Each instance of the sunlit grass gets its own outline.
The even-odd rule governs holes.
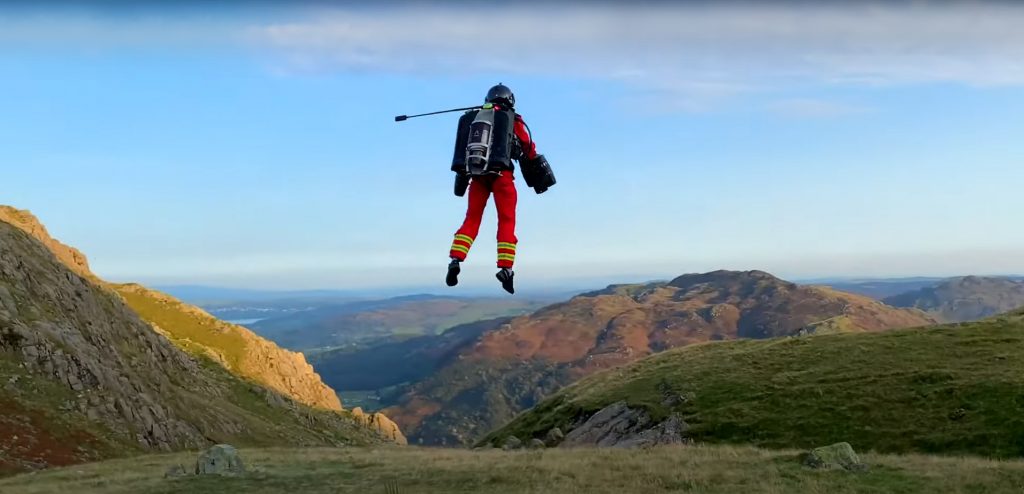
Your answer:
[[[252,449],[240,451],[251,473],[235,478],[190,477],[178,479],[162,478],[168,467],[178,463],[191,467],[196,453],[149,456],[76,466],[0,480],[0,492],[7,494],[37,494],[57,492],[80,494],[113,493],[300,493],[383,492],[418,493],[650,493],[673,492],[729,493],[821,493],[914,492],[977,493],[1020,492],[1024,485],[1024,462],[945,457],[861,455],[871,468],[865,473],[808,470],[799,464],[797,451],[769,451],[745,447],[660,447],[652,450],[552,450],[515,452],[409,448],[289,449]]]

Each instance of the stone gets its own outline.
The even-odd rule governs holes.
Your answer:
[[[10,317],[17,318],[19,314],[18,312],[17,303],[14,297],[8,289],[4,286],[0,284],[0,310],[5,311]]]
[[[530,441],[529,446],[528,444],[529,449],[544,449],[546,446],[544,441],[540,439],[536,438],[535,438]]]
[[[689,443],[685,435],[689,427],[677,413],[659,423],[655,423],[646,411],[630,408],[625,402],[620,401],[602,409],[569,432],[560,447],[584,447],[588,446],[630,448],[645,447],[660,445]]]
[[[180,464],[170,466],[165,473],[163,478],[177,478],[184,477],[189,475],[185,467]]]
[[[504,451],[522,449],[523,445],[522,441],[515,436],[509,436],[505,441],[502,447]]]
[[[827,446],[816,448],[803,455],[803,464],[808,467],[816,469],[842,469],[850,471],[862,471],[867,470],[867,466],[862,463],[850,444],[846,442],[841,442]]]
[[[559,427],[555,427],[548,431],[545,437],[545,442],[546,446],[550,447],[554,447],[558,445],[563,441],[565,437],[563,433]]]
[[[245,467],[236,449],[232,446],[225,444],[218,444],[208,449],[200,454],[197,460],[195,471],[197,475],[235,475],[245,473]]]

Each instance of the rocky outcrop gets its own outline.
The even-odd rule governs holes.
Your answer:
[[[0,285],[13,305],[5,303],[0,310],[0,339],[2,350],[18,356],[22,367],[32,373],[50,378],[66,386],[69,398],[62,406],[105,424],[144,447],[165,450],[203,445],[206,441],[201,431],[172,411],[158,399],[166,388],[172,386],[171,376],[184,381],[198,393],[215,393],[201,382],[190,378],[198,373],[197,363],[153,331],[114,297],[85,278],[64,268],[40,244],[6,223],[0,221]],[[122,424],[132,424],[127,431]]]
[[[559,446],[566,448],[590,446],[628,448],[684,443],[688,441],[685,436],[688,426],[679,416],[674,414],[664,421],[655,423],[646,411],[629,407],[624,400],[605,407],[571,429]]]
[[[366,414],[360,407],[356,407],[351,413],[358,422],[376,431],[382,436],[395,443],[401,445],[407,445],[407,440],[395,423],[382,413],[376,413]]]
[[[62,243],[51,237],[44,225],[32,214],[28,211],[15,209],[9,206],[0,205],[0,220],[21,229],[41,242],[65,265],[81,276],[88,278],[95,278],[89,267],[86,256],[78,250]]]

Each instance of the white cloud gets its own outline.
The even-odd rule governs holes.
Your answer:
[[[663,3],[643,5],[573,4],[550,6],[489,6],[485,11],[466,5],[439,7],[386,6],[371,10],[323,10],[312,20],[265,25],[250,28],[251,40],[284,56],[294,70],[365,70],[438,74],[502,71],[547,76],[586,77],[620,82],[657,99],[664,109],[698,110],[739,94],[783,89],[795,84],[903,84],[949,82],[977,86],[1024,85],[1024,4],[986,3],[875,3],[837,2],[823,5],[788,3]],[[836,104],[789,102],[779,108],[806,114],[835,114],[852,109]]]
[[[850,104],[824,100],[807,98],[793,98],[774,101],[766,105],[766,109],[781,116],[803,118],[823,118],[838,117],[871,112],[872,108]]]
[[[1024,2],[909,2],[714,2],[514,4],[456,3],[438,6],[419,3],[336,4],[328,7],[300,6],[245,12],[196,6],[183,13],[156,6],[137,15],[86,15],[79,13],[16,15],[0,11],[0,48],[46,44],[65,48],[165,46],[253,48],[271,60],[275,69],[296,72],[366,71],[439,75],[499,72],[614,81],[632,89],[634,95],[668,110],[700,110],[745,94],[818,84],[882,85],[948,82],[978,86],[1023,85],[1024,77]]]

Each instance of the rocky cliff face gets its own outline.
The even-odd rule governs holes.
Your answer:
[[[232,372],[255,381],[309,406],[341,411],[341,403],[334,391],[323,382],[301,354],[287,351],[245,328],[218,320],[196,306],[186,304],[168,295],[133,284],[112,286],[144,320],[189,351],[202,353],[222,362]],[[62,262],[79,275],[94,282],[102,283],[89,269],[89,263],[80,251],[54,240],[40,221],[28,211],[19,210],[6,206],[0,206],[0,219],[27,233],[39,241]],[[225,359],[227,353],[238,358]]]
[[[62,266],[42,245],[8,224],[0,222],[0,340],[5,359],[28,373],[51,378],[66,387],[66,392],[57,397],[63,411],[74,410],[94,421],[109,425],[131,423],[130,428],[116,427],[119,441],[136,442],[143,447],[159,449],[195,446],[204,443],[204,435],[196,426],[185,421],[160,399],[169,389],[183,386],[202,394],[217,394],[199,379],[198,364],[148,327],[112,294]]]
[[[243,337],[226,325],[184,310],[178,318],[168,318],[175,301],[156,298],[136,287],[117,287],[166,307],[159,330],[148,323],[110,286],[98,282],[89,272],[83,255],[54,241],[24,213],[16,226],[0,220],[0,387],[0,472],[43,467],[129,453],[134,450],[170,450],[205,446],[211,442],[231,442],[243,445],[331,445],[405,441],[385,418],[341,412],[336,396],[323,385],[301,357]],[[181,320],[203,323],[185,328],[234,339],[205,341],[191,333],[177,335],[185,352],[171,337]],[[246,344],[236,349],[212,344],[240,340]],[[220,358],[207,358],[219,352]]]
[[[66,266],[81,276],[92,279],[96,279],[89,267],[86,256],[78,250],[62,243],[51,237],[45,226],[40,223],[37,218],[28,211],[15,209],[9,206],[0,205],[0,220],[18,228],[24,231],[41,242],[49,250]]]
[[[245,328],[218,320],[201,309],[184,303],[170,296],[136,284],[116,285],[105,284],[91,272],[85,254],[52,238],[45,227],[29,212],[0,205],[0,219],[24,231],[38,240],[66,266],[86,279],[109,286],[122,296],[129,306],[156,329],[188,351],[203,354],[221,362],[234,373],[268,387],[302,403],[315,407],[341,411],[342,406],[335,392],[324,384],[302,354],[285,350]]]

